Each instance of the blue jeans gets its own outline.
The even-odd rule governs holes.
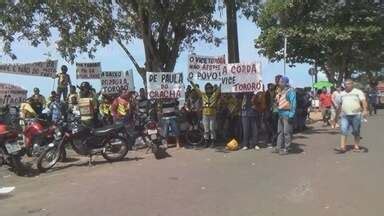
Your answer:
[[[361,115],[359,114],[357,115],[346,115],[342,116],[340,121],[341,123],[340,127],[340,131],[342,135],[346,136],[348,135],[350,130],[348,129],[352,128],[352,135],[356,137],[360,137],[361,119]]]
[[[242,146],[245,147],[251,148],[255,148],[256,145],[258,145],[258,126],[259,120],[257,116],[243,116],[241,117],[243,137],[242,138]]]
[[[293,119],[289,119],[285,117],[281,117],[280,115],[278,122],[278,130],[277,143],[276,147],[277,149],[281,149],[284,148],[288,150],[291,145],[292,140],[293,128]]]

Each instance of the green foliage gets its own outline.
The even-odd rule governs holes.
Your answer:
[[[283,36],[288,37],[287,61],[292,64],[297,63],[306,63],[313,64],[315,63],[323,69],[331,82],[341,82],[343,78],[348,78],[357,70],[364,71],[373,70],[377,70],[381,67],[380,63],[384,61],[384,9],[383,5],[374,0],[336,1],[298,0],[268,0],[262,8],[257,23],[261,30],[261,34],[256,41],[256,47],[260,49],[260,53],[268,57],[273,61],[280,61],[283,57]]]
[[[135,65],[140,74],[144,77],[145,71],[173,71],[177,58],[182,50],[191,47],[196,41],[201,40],[218,45],[222,41],[214,36],[214,31],[220,29],[222,23],[215,19],[212,14],[216,11],[215,1],[199,0],[112,0],[97,1],[77,0],[47,0],[35,1],[31,0],[19,1],[4,1],[0,2],[0,38],[4,43],[3,51],[12,58],[16,58],[11,48],[14,41],[26,39],[30,41],[32,46],[36,46],[43,42],[48,42],[54,32],[58,31],[57,49],[66,60],[73,62],[79,53],[87,53],[91,58],[99,46],[104,46],[115,40],[121,46]],[[142,40],[144,45],[146,60],[144,67],[138,65],[133,56],[126,46],[134,38]]]

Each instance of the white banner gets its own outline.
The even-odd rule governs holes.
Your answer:
[[[225,57],[225,55],[219,56],[207,56],[193,55],[189,55],[188,60],[188,80],[195,80],[193,81],[202,80],[207,81],[220,80],[221,78],[221,73],[226,62]]]
[[[105,71],[101,72],[100,76],[101,84],[103,91],[107,94],[114,94],[118,93],[123,90],[134,91],[135,87],[134,86],[133,76],[133,72],[134,71],[131,70],[127,71]]]
[[[228,93],[251,92],[255,92],[262,91],[263,87],[262,80],[261,68],[261,64],[256,62],[252,63],[241,63],[227,64],[224,68],[222,74],[222,78],[221,82],[222,84],[221,88],[223,93]]]
[[[0,64],[0,73],[18,74],[21,75],[39,76],[44,77],[55,77],[56,73],[56,70],[58,61],[56,59],[55,61],[47,60],[48,61],[19,64]]]
[[[102,71],[101,68],[101,64],[100,62],[96,62],[94,63],[76,63],[76,75],[77,79],[99,79]]]
[[[0,83],[0,106],[12,105],[18,105],[22,102],[27,98],[27,90],[21,88],[21,87],[10,84]]]
[[[146,77],[147,80],[148,96],[149,99],[167,99],[172,98],[170,99],[184,98],[185,94],[184,90],[183,77],[183,73],[165,72],[147,72]]]

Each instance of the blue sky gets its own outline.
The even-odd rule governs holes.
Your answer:
[[[254,48],[254,39],[259,35],[260,31],[255,24],[243,17],[239,17],[238,24],[240,61],[245,62],[258,61],[262,63],[262,71],[264,83],[272,82],[274,76],[283,73],[283,63],[272,63],[257,53],[258,50]],[[29,41],[20,41],[13,44],[14,51],[18,58],[17,60],[13,61],[8,57],[1,54],[0,60],[1,64],[8,63],[24,63],[48,59],[45,53],[51,53],[51,60],[59,60],[58,70],[63,63],[67,65],[73,82],[78,84],[84,80],[75,80],[75,66],[66,62],[55,49],[54,45],[49,46],[41,45],[36,48],[31,46]],[[122,49],[116,43],[112,43],[105,47],[100,47],[95,54],[95,59],[89,59],[86,54],[79,55],[76,62],[96,62],[100,61],[102,65],[102,70],[114,71],[134,69],[132,64]],[[53,87],[53,79],[47,78],[28,76],[13,75],[0,73],[0,82],[16,84],[28,90],[29,95],[34,87],[39,87],[43,94],[48,95]],[[291,77],[291,85],[301,87],[311,85],[311,78],[308,74],[309,65],[299,64],[292,68],[287,67],[287,76]],[[196,43],[193,52],[199,55],[227,55],[227,42],[224,41],[219,47],[201,42]],[[141,40],[136,40],[127,46],[140,64],[144,64],[144,54]],[[174,71],[187,73],[187,57],[190,51],[186,50],[179,57]],[[134,78],[136,89],[142,86],[142,82],[141,77],[134,71]],[[100,85],[100,81],[96,80],[90,80],[91,84],[99,90]],[[224,37],[226,33],[226,25],[217,34]],[[225,14],[217,15],[219,17],[224,18]],[[288,43],[288,52],[289,50],[289,41]],[[54,37],[51,41],[55,41]]]

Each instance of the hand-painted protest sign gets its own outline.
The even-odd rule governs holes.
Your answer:
[[[233,64],[227,64],[225,68],[223,69],[221,82],[222,84],[221,88],[223,93],[253,92],[257,92],[262,90],[263,88],[261,73],[261,63],[251,63],[247,64],[239,63]]]
[[[100,62],[96,62],[94,63],[76,63],[76,75],[77,79],[98,79],[100,78],[101,70],[101,64]]]
[[[188,62],[188,80],[196,80],[194,81],[201,80],[208,81],[217,80],[221,80],[221,74],[224,66],[226,62],[225,57],[225,55],[221,56],[207,56],[193,55],[189,55]]]
[[[106,94],[114,94],[118,93],[123,90],[132,91],[134,91],[133,70],[128,70],[130,71],[105,71],[101,72],[100,76],[102,89]]]
[[[47,60],[48,61],[41,62],[37,62],[21,64],[1,64],[0,67],[0,73],[18,74],[21,75],[39,76],[44,77],[55,77],[56,73],[56,70],[58,61],[56,59],[55,61]]]
[[[22,102],[27,98],[27,90],[23,89],[20,87],[15,85],[3,83],[0,83],[0,106],[13,105],[18,105]]]
[[[182,73],[164,72],[147,72],[146,79],[147,79],[148,95],[148,99],[171,99],[184,98],[184,94],[183,75]]]

